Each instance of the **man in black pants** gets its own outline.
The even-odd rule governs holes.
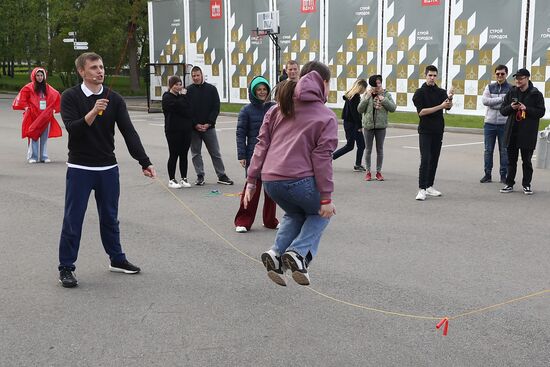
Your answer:
[[[508,159],[508,168],[506,180],[506,186],[499,191],[502,193],[509,193],[513,191],[513,186],[515,182],[519,152],[521,152],[523,173],[522,184],[524,194],[529,195],[533,194],[531,187],[531,182],[533,173],[533,169],[531,160],[536,145],[540,119],[545,115],[545,102],[542,93],[536,88],[535,88],[530,80],[530,72],[526,69],[519,69],[514,76],[516,86],[512,87],[505,96],[500,111],[501,115],[508,116],[505,129],[505,146],[507,147]]]
[[[115,123],[123,136],[131,156],[138,161],[142,168],[144,175],[152,178],[156,177],[156,172],[144,150],[139,137],[130,120],[125,102],[119,94],[103,89],[104,69],[101,57],[94,53],[83,53],[75,61],[76,67],[83,80],[82,84],[68,89],[63,93],[61,101],[61,116],[69,134],[64,217],[59,246],[59,280],[62,286],[68,288],[77,286],[77,281],[73,274],[80,244],[82,226],[90,194],[94,189],[99,218],[102,244],[110,259],[110,271],[130,274],[138,273],[140,268],[130,263],[122,251],[120,240],[118,214],[118,203],[120,191],[118,166],[114,152],[114,133]]]
[[[420,119],[418,128],[420,153],[421,159],[419,171],[419,191],[415,199],[422,201],[426,199],[426,196],[441,196],[442,193],[433,188],[434,181],[441,149],[444,130],[444,126],[443,109],[449,110],[452,106],[452,94],[448,96],[446,91],[438,87],[435,83],[438,72],[437,68],[432,65],[428,65],[425,70],[426,81],[420,88],[416,90],[413,98],[413,102],[416,107]]]

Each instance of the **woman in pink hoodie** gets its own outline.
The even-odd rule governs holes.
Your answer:
[[[263,181],[266,192],[285,212],[273,246],[260,257],[268,272],[269,278],[279,285],[286,286],[284,271],[290,269],[294,280],[301,285],[310,285],[308,265],[316,255],[321,236],[335,210],[331,197],[334,187],[332,179],[332,154],[337,146],[337,122],[335,114],[325,105],[327,99],[330,76],[330,69],[322,63],[312,60],[302,67],[298,83],[288,80],[278,87],[278,104],[270,109],[265,116],[258,138],[248,171],[247,188],[243,201],[246,208],[255,191],[257,178]]]

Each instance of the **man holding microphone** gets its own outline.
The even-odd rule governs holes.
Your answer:
[[[118,166],[114,152],[114,131],[115,123],[123,136],[131,156],[139,162],[146,177],[156,178],[156,172],[144,150],[139,137],[131,122],[125,103],[120,95],[110,90],[106,96],[103,85],[104,77],[104,67],[100,56],[92,52],[81,54],[75,61],[77,70],[83,80],[82,84],[68,89],[63,93],[61,101],[61,115],[69,136],[64,217],[59,246],[59,280],[62,286],[68,288],[77,286],[77,280],[73,274],[80,244],[81,231],[90,193],[94,190],[98,211],[102,244],[110,259],[110,271],[130,274],[138,273],[140,268],[130,263],[122,251],[120,241],[118,215],[118,203],[120,191]]]

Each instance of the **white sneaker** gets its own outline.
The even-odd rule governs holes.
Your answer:
[[[268,276],[271,280],[277,284],[282,286],[286,286],[286,278],[284,274],[285,270],[281,261],[281,258],[272,250],[268,250],[261,255],[261,259],[267,271]]]
[[[174,179],[169,181],[168,186],[170,188],[176,189],[180,189],[181,187],[181,185]]]
[[[439,197],[443,194],[432,187],[428,187],[426,190],[426,194],[429,196]]]
[[[48,158],[47,158],[42,162],[47,163],[51,163],[51,160]]]
[[[191,187],[191,184],[189,183],[187,178],[182,178],[179,183],[181,187],[183,187],[187,188]]]
[[[248,231],[246,227],[242,226],[237,226],[235,229],[236,232],[239,233],[246,233]]]
[[[29,158],[28,163],[31,164],[37,163],[37,160],[35,159],[30,159]]]
[[[416,197],[416,200],[423,201],[426,199],[426,190],[424,189],[420,189]]]

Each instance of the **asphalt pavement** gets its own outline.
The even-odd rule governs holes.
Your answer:
[[[80,286],[64,290],[57,281],[57,250],[63,214],[68,134],[48,142],[51,164],[27,164],[25,140],[21,139],[21,112],[11,110],[12,96],[0,96],[0,165],[0,228],[3,238],[0,244],[0,366],[392,366],[550,366],[550,299],[549,236],[550,170],[535,169],[532,187],[535,194],[529,197],[517,190],[509,194],[500,194],[501,183],[478,183],[483,174],[483,135],[446,132],[435,186],[444,196],[416,202],[419,156],[416,130],[388,128],[384,154],[384,182],[365,182],[361,173],[352,172],[354,152],[334,161],[335,203],[337,210],[322,239],[318,256],[310,266],[311,287],[301,287],[290,279],[288,288],[275,285],[267,277],[258,257],[272,244],[276,231],[262,227],[261,210],[250,233],[236,234],[233,223],[245,177],[236,157],[234,116],[220,116],[217,129],[227,173],[235,182],[234,186],[218,185],[207,150],[203,148],[207,185],[178,190],[167,190],[166,162],[168,154],[162,115],[133,110],[130,114],[159,176],[155,181],[142,176],[139,164],[130,157],[120,133],[116,134],[116,151],[120,168],[121,193],[119,211],[122,244],[129,260],[143,268],[139,275],[110,274],[108,260],[100,241],[98,219],[93,194],[88,205],[76,273]],[[444,317],[450,318],[447,337],[435,325]],[[190,161],[189,179],[194,182],[195,175]]]

